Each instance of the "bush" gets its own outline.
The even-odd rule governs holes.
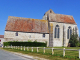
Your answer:
[[[3,42],[4,47],[5,46],[9,46],[11,44],[8,42]]]
[[[14,42],[8,41],[10,42],[5,42],[3,43],[5,47],[6,46],[12,46],[10,45],[15,46],[23,46],[36,47],[46,47],[47,44],[42,42],[35,42],[37,41],[32,42],[28,41],[30,42],[22,42],[14,41],[16,42],[12,41]]]
[[[69,41],[71,47],[74,47],[79,46],[78,35],[73,33],[71,36],[70,40]]]

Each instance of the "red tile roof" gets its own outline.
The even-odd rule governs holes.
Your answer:
[[[52,10],[51,8],[50,10],[45,13],[45,15],[49,14],[49,21],[52,22],[59,22],[72,24],[76,24],[75,20],[74,20],[73,16],[60,14],[55,14]]]
[[[0,38],[4,38],[4,35],[0,35]]]
[[[18,31],[27,32],[31,32],[44,33],[48,33],[48,21],[47,20],[43,20],[33,19],[27,18],[15,17],[9,16],[8,19],[5,30],[10,31]]]
[[[49,15],[51,23],[52,22],[59,22],[72,24],[76,24],[74,19],[73,16],[66,15],[58,14],[51,14],[53,15]]]
[[[17,17],[9,16],[8,19],[5,30],[10,31],[18,31],[22,32],[20,31],[24,32],[28,32],[41,33],[49,33],[48,26],[48,20],[43,20],[35,19],[25,18]],[[50,8],[50,10],[46,12],[44,16],[46,17],[48,13],[49,15],[49,21],[52,22],[59,22],[72,24],[76,24],[75,20],[74,20],[73,16],[65,15],[59,14],[55,14]],[[44,19],[45,19],[45,18],[44,17]]]

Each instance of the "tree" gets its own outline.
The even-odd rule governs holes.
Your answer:
[[[73,33],[72,35],[71,33],[71,38],[69,40],[70,46],[73,47],[79,46],[78,35]]]

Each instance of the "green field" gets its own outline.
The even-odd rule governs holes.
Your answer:
[[[67,59],[67,60],[79,60],[79,51],[65,51],[65,57],[63,57],[63,50],[54,50],[54,55],[52,55],[52,50],[51,49],[47,49],[45,50],[45,53],[42,52],[44,51],[43,49],[39,49],[38,51],[40,52],[37,53],[37,48],[33,48],[33,52],[31,52],[31,48],[29,48],[29,50],[27,51],[27,48],[26,47],[24,52],[24,48],[22,48],[22,52],[20,46],[19,49],[10,49],[10,48],[4,48],[5,50],[9,50],[9,51],[21,52],[26,54],[31,54],[31,55],[34,55],[34,54],[37,55],[38,54],[39,55],[40,54],[40,55],[44,55],[49,57],[46,57],[47,59],[53,60],[52,58],[54,58],[56,60],[57,59],[58,60],[58,59],[64,60],[64,59]],[[54,48],[59,48],[62,49],[65,48],[65,49],[80,49],[80,47],[54,47]],[[47,48],[50,48],[50,47],[47,47]],[[33,54],[33,53],[35,53]],[[57,59],[57,58],[59,58]],[[42,48],[43,48],[43,47]],[[40,57],[41,57],[41,56]]]

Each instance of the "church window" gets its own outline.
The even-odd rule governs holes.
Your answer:
[[[43,34],[43,37],[45,37],[45,34]]]
[[[28,37],[31,38],[31,35]]]
[[[69,25],[67,32],[67,39],[70,39],[72,32],[71,27]]]
[[[52,13],[51,9],[50,12],[51,13]]]
[[[18,36],[18,32],[16,32],[16,36]]]
[[[56,25],[55,30],[55,35],[54,36],[55,38],[59,38],[59,36],[60,30],[59,25]]]

